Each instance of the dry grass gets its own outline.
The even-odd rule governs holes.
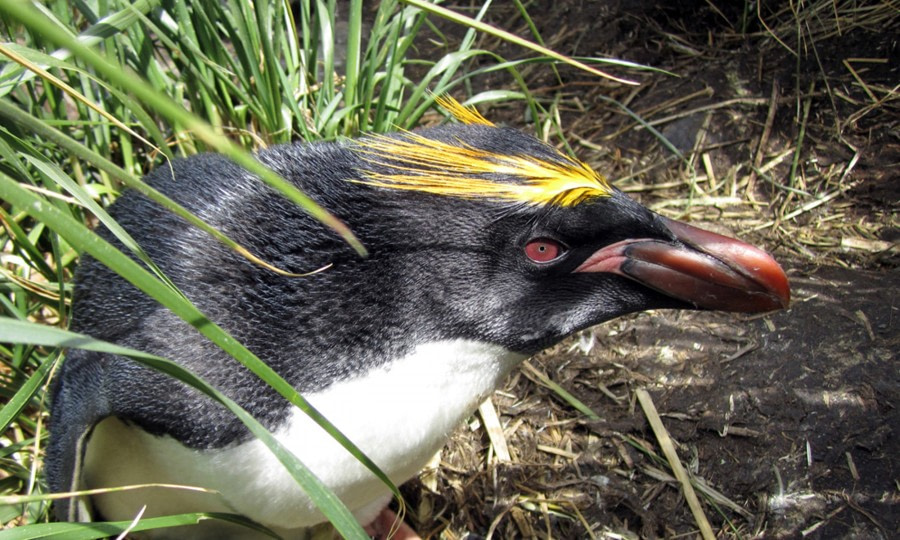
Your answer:
[[[643,62],[679,75],[647,72],[639,88],[622,87],[562,70],[559,79],[535,67],[524,73],[545,109],[548,130],[556,120],[576,153],[622,188],[663,214],[741,236],[767,247],[789,268],[807,265],[890,271],[897,267],[900,235],[898,166],[900,152],[897,66],[890,65],[896,50],[889,37],[900,28],[897,6],[892,3],[815,2],[768,5],[742,19],[709,0],[697,18],[673,7],[666,15],[650,5],[626,14],[608,10],[590,24],[580,2],[566,2],[547,13],[546,45],[565,53],[604,54]],[[472,532],[490,537],[593,538],[715,537],[732,538],[827,534],[835,521],[862,519],[861,530],[888,538],[892,519],[873,515],[852,457],[842,458],[855,487],[843,499],[827,489],[797,496],[800,479],[782,487],[799,501],[818,501],[792,513],[781,509],[770,488],[775,475],[817,470],[811,457],[806,467],[806,447],[784,447],[766,425],[724,423],[715,428],[723,446],[706,446],[692,435],[668,436],[665,425],[690,424],[704,432],[704,416],[671,396],[681,390],[707,388],[710,399],[731,399],[734,377],[772,355],[764,343],[780,332],[781,318],[744,319],[689,314],[635,316],[583,335],[541,356],[517,373],[483,410],[499,412],[499,425],[490,413],[476,417],[442,454],[439,467],[424,485],[406,488],[422,532],[453,540]],[[724,459],[772,461],[755,488],[724,475],[710,449],[727,453]],[[635,401],[636,391],[645,386],[667,402],[655,436]],[[659,321],[675,320],[674,332],[695,332],[700,338],[641,343],[641,333],[659,327]],[[861,309],[851,315],[883,352],[885,335],[896,344],[896,323],[877,337]],[[692,517],[678,484],[689,478],[702,503]],[[686,476],[671,472],[679,463],[661,458],[660,441],[672,438]],[[521,111],[498,106],[485,115],[518,124]],[[818,428],[820,437],[848,438],[824,423]],[[800,293],[795,301],[815,303],[819,293]],[[828,385],[808,389],[828,402]],[[542,13],[531,13],[541,29]]]

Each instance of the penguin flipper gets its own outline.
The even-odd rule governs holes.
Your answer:
[[[111,414],[102,384],[101,368],[103,354],[89,351],[73,349],[69,351],[51,393],[50,431],[53,435],[50,439],[45,460],[45,475],[52,492],[57,493],[77,491],[81,489],[81,473],[86,444],[95,426],[102,420]],[[86,497],[57,499],[53,504],[57,519],[63,521],[91,521],[90,499]]]

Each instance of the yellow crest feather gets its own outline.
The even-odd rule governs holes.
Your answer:
[[[484,198],[533,205],[574,206],[589,198],[610,196],[611,188],[605,179],[582,162],[558,153],[559,160],[550,161],[525,154],[498,154],[472,147],[461,141],[455,145],[407,132],[400,138],[376,136],[360,141],[358,151],[365,161],[391,172],[362,171],[365,179],[358,182],[385,188],[417,191],[463,198]],[[503,175],[520,179],[517,183],[499,181],[486,176]]]
[[[447,95],[441,95],[435,96],[435,100],[439,106],[448,112],[457,120],[465,124],[479,124],[489,126],[495,125],[485,118],[473,107],[468,107],[463,105],[455,99]]]

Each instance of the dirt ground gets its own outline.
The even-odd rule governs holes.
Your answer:
[[[898,531],[898,467],[896,433],[900,425],[900,378],[897,366],[900,271],[876,272],[831,267],[790,269],[794,298],[792,309],[758,318],[712,313],[659,312],[622,319],[583,333],[576,339],[531,361],[532,366],[577,396],[603,419],[591,422],[538,383],[529,370],[520,371],[494,398],[512,454],[512,463],[498,463],[477,420],[456,435],[435,478],[408,487],[413,514],[423,511],[435,528],[484,536],[493,528],[500,537],[588,538],[588,526],[598,538],[670,538],[694,532],[697,526],[663,460],[644,415],[631,396],[636,387],[648,388],[671,436],[677,441],[680,457],[690,470],[728,501],[706,505],[706,513],[721,537],[810,538],[895,538]]]
[[[573,150],[623,189],[664,214],[747,239],[773,252],[792,278],[793,300],[790,310],[756,317],[694,312],[649,312],[607,323],[529,361],[492,400],[511,456],[503,462],[483,427],[490,419],[476,415],[443,452],[437,468],[404,487],[410,520],[421,533],[442,538],[696,538],[698,527],[633,391],[647,388],[684,464],[700,484],[704,511],[719,538],[900,538],[900,472],[898,468],[900,314],[898,136],[898,9],[885,2],[761,3],[760,12],[740,10],[756,3],[684,2],[675,7],[642,0],[599,3],[571,0],[544,7],[535,2],[528,10],[549,47],[573,55],[604,55],[644,63],[671,73],[610,70],[642,81],[638,88],[625,87],[562,67],[558,77],[545,65],[531,67],[524,76],[549,113],[558,115]],[[520,35],[530,32],[511,2],[492,11],[493,22]],[[600,417],[593,421],[548,389],[547,378],[575,396]],[[524,124],[523,110],[499,106],[482,110],[490,119]],[[482,42],[509,59],[528,55],[512,45]],[[482,88],[510,87],[508,80],[476,80]],[[656,130],[684,156],[680,159],[651,128]],[[467,6],[447,5],[463,13]]]

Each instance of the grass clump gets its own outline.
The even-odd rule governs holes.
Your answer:
[[[46,441],[47,387],[68,346],[110,347],[103,343],[66,332],[74,271],[79,255],[88,252],[166,306],[200,326],[203,319],[104,210],[126,186],[141,191],[250,258],[254,256],[139,180],[145,173],[176,158],[204,151],[222,152],[256,174],[344,236],[363,253],[352,232],[294,188],[257,163],[249,152],[266,146],[298,140],[314,141],[415,127],[440,93],[469,94],[472,103],[529,97],[516,67],[529,61],[558,62],[553,55],[512,62],[476,46],[476,27],[505,39],[501,32],[478,24],[491,2],[472,17],[453,20],[470,27],[456,43],[446,40],[429,17],[440,10],[428,3],[385,0],[373,8],[361,1],[311,0],[288,2],[150,0],[68,3],[13,0],[0,5],[0,273],[0,390],[5,404],[0,415],[0,525],[18,528],[18,537],[101,537],[132,529],[126,523],[93,530],[82,524],[57,524],[37,530],[33,527],[52,521],[41,475],[41,454]],[[214,325],[205,324],[203,332],[303,409],[306,401],[259,360]],[[512,74],[520,88],[471,94],[471,77],[504,70]],[[116,351],[183,379],[218,399],[223,397],[173,364],[132,351]],[[357,536],[363,534],[341,505],[324,504],[342,534]],[[110,229],[143,265],[112,249],[90,230],[99,224]],[[327,494],[289,454],[282,460],[302,485],[325,499]],[[145,523],[140,527],[162,527],[228,517],[191,514]],[[278,454],[279,450],[249,415],[233,409]],[[424,31],[438,37],[424,43]]]

